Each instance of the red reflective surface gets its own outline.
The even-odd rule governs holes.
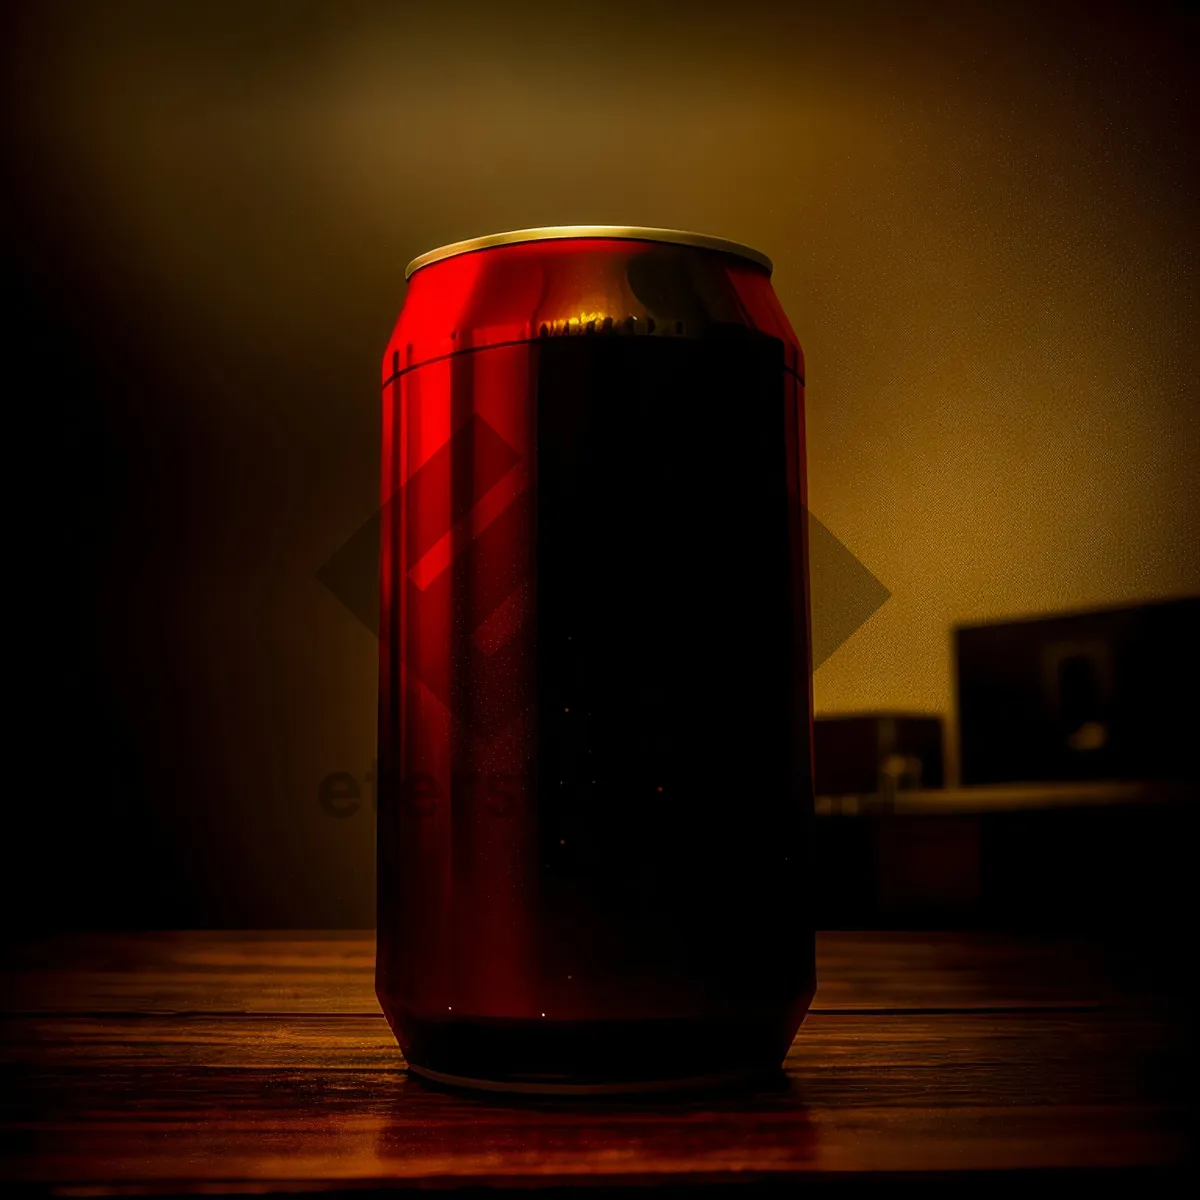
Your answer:
[[[785,366],[803,378],[803,352],[764,269],[731,255],[642,241],[566,239],[508,245],[449,258],[417,271],[410,280],[405,303],[383,359],[384,384],[399,371],[457,351],[536,339],[545,324],[549,333],[585,332],[590,322],[601,332],[607,318],[619,329],[632,318],[636,333],[674,333],[676,323],[682,321],[684,334],[695,335],[703,324],[734,323],[781,340],[785,349]],[[639,288],[638,269],[646,275],[646,285]]]
[[[802,357],[764,270],[722,253],[633,241],[555,241],[502,247],[436,262],[416,273],[384,364],[378,995],[411,1064],[443,1075],[518,1083],[602,1084],[736,1073],[778,1066],[811,998],[813,978],[809,877],[811,691],[804,533]],[[693,1062],[698,1030],[711,1047],[703,1064]]]

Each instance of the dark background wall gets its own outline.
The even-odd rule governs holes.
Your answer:
[[[377,502],[377,363],[404,293],[403,264],[434,245],[500,229],[551,223],[634,223],[692,228],[744,240],[775,258],[777,288],[808,353],[811,508],[890,589],[893,598],[816,673],[818,712],[881,706],[950,711],[950,625],[960,621],[1183,594],[1200,590],[1200,417],[1194,351],[1197,322],[1195,19],[1184,5],[848,4],[689,7],[246,4],[11,5],[3,22],[4,288],[13,506],[10,601],[14,754],[4,853],[8,919],[56,924],[370,925],[374,913],[371,809],[335,820],[318,803],[320,780],[340,770],[366,781],[373,755],[375,642],[314,575]]]

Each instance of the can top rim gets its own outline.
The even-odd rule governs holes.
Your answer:
[[[409,279],[418,270],[433,263],[452,257],[504,245],[549,240],[584,239],[634,240],[676,244],[718,251],[740,257],[766,269],[770,275],[774,265],[766,255],[746,245],[722,238],[686,231],[662,228],[609,225],[579,225],[528,228],[459,241],[429,251],[413,259],[406,268],[405,278]]]

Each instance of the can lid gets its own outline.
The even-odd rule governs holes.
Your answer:
[[[718,237],[672,229],[608,225],[533,227],[465,240],[446,245],[420,255],[408,264],[405,275],[407,280],[418,270],[433,263],[452,257],[504,245],[547,240],[584,239],[634,240],[676,244],[718,251],[740,257],[766,269],[770,275],[774,265],[766,255],[746,245]]]

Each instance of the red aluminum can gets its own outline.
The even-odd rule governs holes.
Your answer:
[[[383,365],[377,994],[413,1072],[445,1082],[514,1091],[640,1090],[777,1072],[813,996],[811,689],[801,349],[770,283],[770,260],[736,243],[677,231],[616,227],[571,227],[521,231],[449,246],[418,258]]]

